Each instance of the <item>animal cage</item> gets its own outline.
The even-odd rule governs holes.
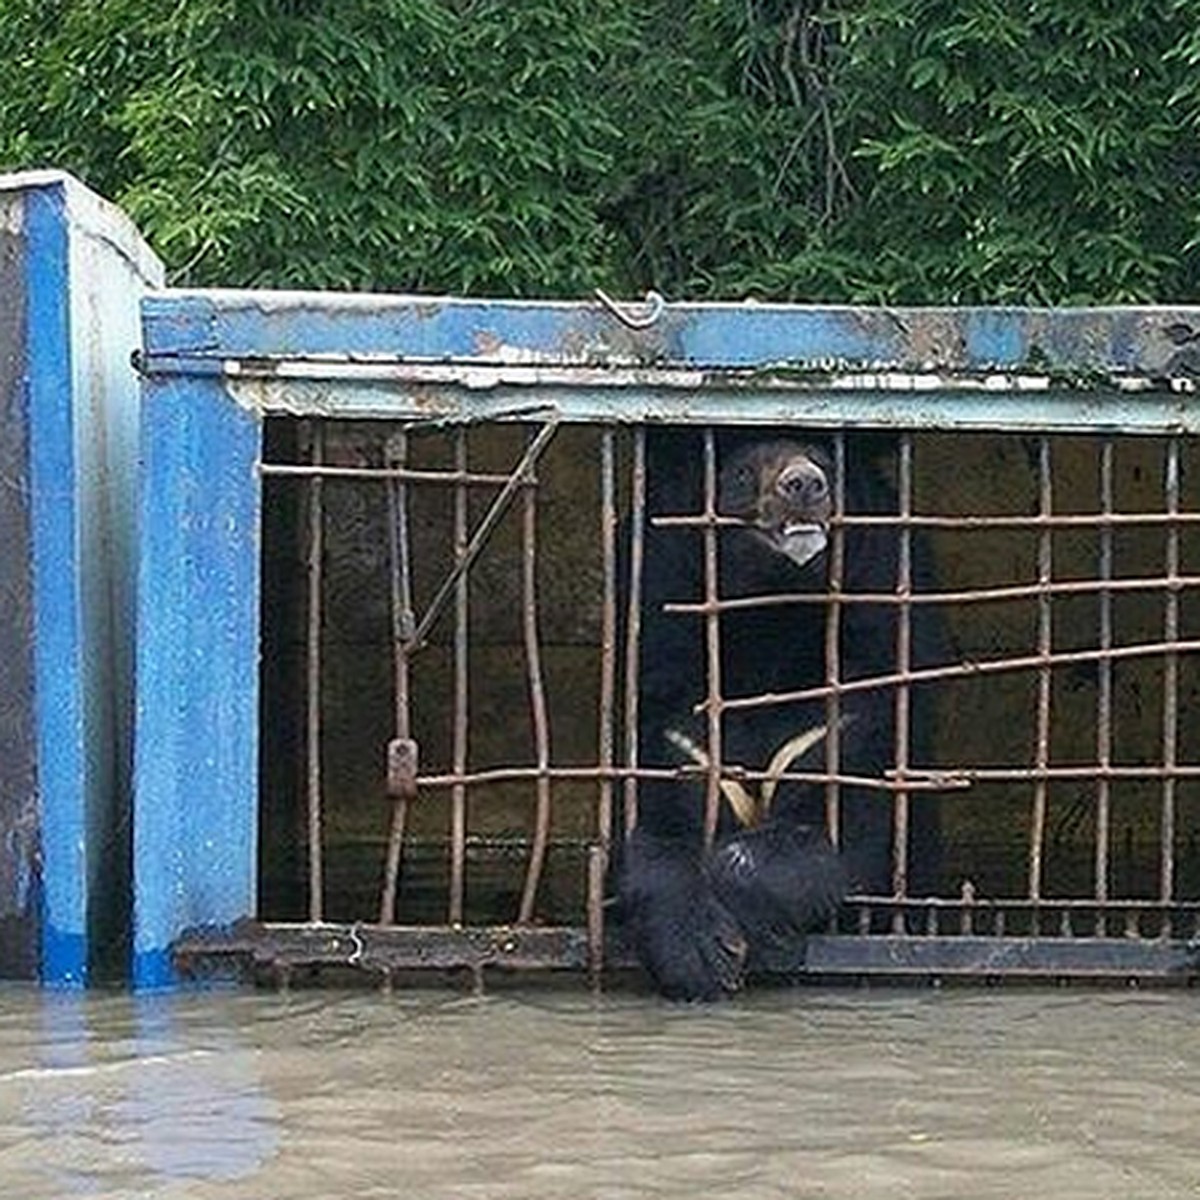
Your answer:
[[[560,970],[602,979],[632,966],[612,903],[614,864],[648,778],[672,778],[695,792],[711,830],[725,801],[793,781],[821,795],[827,832],[837,841],[845,786],[869,789],[889,814],[891,887],[851,894],[827,929],[807,939],[803,978],[1022,978],[1190,981],[1197,967],[1200,902],[1200,745],[1186,714],[1200,682],[1200,463],[1194,438],[1186,311],[824,310],[786,307],[561,305],[205,293],[157,296],[146,304],[143,527],[137,772],[138,974],[145,982],[237,964],[280,977],[351,968],[389,982],[419,971]],[[808,592],[752,598],[826,627],[826,676],[796,696],[721,694],[722,615],[748,602],[720,594],[717,480],[724,438],[756,432],[822,444],[837,465],[824,585]],[[702,732],[693,760],[669,767],[641,760],[637,719],[647,533],[678,537],[696,557],[701,590],[666,607],[703,634],[706,672],[693,711]],[[865,689],[887,692],[895,715],[885,770],[865,781],[841,770],[835,732],[818,771],[725,756],[721,732],[733,714],[793,701],[817,702],[836,731],[839,706]],[[888,669],[867,678],[842,678],[838,641],[845,613],[867,605],[892,615]],[[891,529],[899,550],[887,584],[859,591],[845,560],[855,529]],[[888,505],[863,511],[845,493],[846,465],[866,461],[887,482]],[[687,447],[690,478],[666,480],[654,447],[674,438]],[[913,628],[935,612],[942,632],[933,661],[915,657]],[[913,832],[934,814],[936,855]]]

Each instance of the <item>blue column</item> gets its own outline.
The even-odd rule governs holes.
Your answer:
[[[260,565],[260,416],[232,402],[216,377],[150,379],[143,393],[137,613],[133,977],[139,987],[163,986],[174,980],[169,946],[182,930],[196,926],[225,926],[255,912],[257,875],[258,665]]]
[[[34,978],[56,985],[81,985],[98,972],[123,974],[128,893],[128,790],[131,612],[122,602],[131,572],[133,462],[123,430],[136,426],[137,380],[129,358],[138,341],[138,303],[144,289],[162,281],[161,266],[122,214],[60,172],[0,176],[0,282],[6,310],[0,324],[0,463],[6,486],[0,509],[4,625],[0,645],[0,977]]]

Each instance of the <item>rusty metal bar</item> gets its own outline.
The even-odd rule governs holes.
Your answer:
[[[474,785],[542,779],[594,781],[598,780],[661,779],[687,781],[708,773],[708,767],[697,763],[686,763],[676,767],[545,767],[498,767],[459,774],[453,772],[415,776],[418,788],[451,787],[457,784]],[[721,769],[721,778],[752,782],[767,780],[801,784],[839,784],[845,787],[873,787],[882,792],[893,792],[904,786],[910,791],[954,791],[972,785],[968,773],[953,769],[939,769],[919,774],[919,768],[910,768],[910,777],[902,784],[886,776],[834,774],[823,770],[786,770],[782,772],[768,772],[725,762]],[[1133,768],[1144,774],[1152,772],[1152,768]]]
[[[388,488],[389,561],[391,632],[393,663],[393,725],[395,739],[400,740],[410,738],[410,689],[408,651],[414,618],[412,602],[406,483],[395,480]],[[393,797],[393,809],[385,860],[384,882],[380,904],[380,924],[390,924],[396,920],[396,906],[402,850],[410,796],[402,793]],[[408,447],[407,434],[401,430],[390,439],[387,455],[390,460],[402,464],[406,460]]]
[[[1163,701],[1162,764],[1169,770],[1176,765],[1178,750],[1179,700],[1179,662],[1176,653],[1168,653],[1164,660]],[[1169,902],[1174,892],[1174,850],[1176,819],[1176,801],[1175,774],[1164,777],[1161,805],[1160,850],[1160,894],[1164,902]],[[1164,503],[1167,515],[1173,517],[1179,513],[1181,476],[1179,439],[1173,437],[1167,441],[1164,477]],[[1164,638],[1173,644],[1179,637],[1179,602],[1177,589],[1170,587],[1165,595]],[[1180,561],[1180,545],[1177,525],[1168,525],[1165,551],[1167,580],[1174,581],[1178,576]],[[1169,935],[1169,927],[1165,922],[1162,930],[1163,936]]]
[[[1116,661],[1169,654],[1200,652],[1200,639],[1182,639],[1174,642],[1144,643],[1113,647],[1109,650],[1065,651],[1014,658],[966,662],[946,667],[914,669],[903,676],[895,674],[846,681],[839,685],[841,694],[894,687],[902,683],[922,683],[947,679],[981,676],[1034,669],[1047,665],[1053,667],[1106,660]],[[801,690],[727,699],[721,704],[725,711],[769,706],[825,697],[832,690],[825,686]],[[695,705],[693,712],[704,712],[709,702],[703,701]]]
[[[458,581],[468,570],[482,550],[495,526],[504,514],[517,491],[535,484],[534,469],[541,455],[559,427],[556,420],[552,420],[543,426],[527,447],[526,452],[478,525],[463,554],[457,561],[430,602],[428,608],[411,635],[412,650],[419,647],[439,616],[444,605],[455,589]]]
[[[788,772],[774,774],[726,763],[721,778],[752,782],[770,778],[788,782],[829,783],[891,791],[903,788],[910,790],[954,790],[982,782],[1029,782],[1040,778],[1050,780],[1094,780],[1099,774],[1111,779],[1200,779],[1200,764],[1182,764],[1169,767],[1150,765],[1112,765],[1103,768],[1091,763],[1070,766],[1024,767],[941,767],[929,769],[910,764],[903,784],[885,776],[881,778],[826,772]],[[651,779],[686,780],[704,772],[705,768],[689,765],[674,767],[548,767],[543,771],[536,767],[505,767],[472,772],[417,775],[418,788],[425,789],[536,779],[543,774],[552,780],[583,781],[609,778],[615,781],[634,778]]]
[[[615,456],[615,433],[610,427],[601,432],[600,493],[600,537],[602,580],[600,688],[598,720],[598,764],[603,770],[614,766],[614,721],[616,678],[616,609],[617,603],[616,548],[617,524]],[[589,861],[587,904],[590,966],[593,981],[597,981],[603,969],[604,953],[604,919],[603,892],[609,861],[613,814],[613,782],[611,776],[601,776],[598,790],[596,843]]]
[[[959,781],[963,786],[981,782],[1028,782],[1039,778],[1058,781],[1107,779],[1114,780],[1132,780],[1191,779],[1200,778],[1200,764],[1173,765],[1169,767],[1157,765],[1113,765],[1103,766],[1093,763],[1084,763],[1070,766],[977,768],[973,767],[936,768],[928,770],[913,765],[909,769],[910,783],[925,778],[942,782]]]
[[[309,484],[309,534],[307,588],[306,671],[307,838],[308,848],[309,920],[314,923],[322,922],[324,889],[323,876],[321,712],[321,640],[324,540],[323,485],[320,477],[313,477]],[[324,427],[319,420],[309,423],[311,457],[318,463],[324,458]]]
[[[1053,650],[1053,629],[1051,597],[1044,593],[1038,601],[1038,684],[1035,729],[1035,766],[1043,771],[1049,764],[1052,671],[1048,663]],[[1031,817],[1029,853],[1029,894],[1032,899],[1040,899],[1042,888],[1042,871],[1047,809],[1047,781],[1043,777],[1035,779]],[[1052,457],[1050,440],[1043,436],[1039,441],[1039,514],[1044,517],[1052,512]],[[1038,579],[1040,584],[1049,584],[1052,578],[1053,562],[1052,534],[1050,528],[1043,528],[1039,535],[1038,552]]]
[[[896,592],[901,601],[897,614],[896,637],[896,666],[898,674],[907,675],[911,669],[911,609],[908,603],[912,590],[911,529],[902,525],[897,549]],[[893,797],[893,891],[896,897],[903,898],[907,895],[910,812],[908,790],[902,787]],[[911,694],[907,684],[902,683],[896,690],[894,698],[894,763],[897,780],[903,784],[909,761],[910,742]],[[897,468],[898,509],[902,519],[912,515],[912,438],[906,433],[900,438]],[[899,934],[904,932],[903,913],[896,912],[892,932]]]
[[[1200,512],[1181,512],[1171,515],[1160,512],[1102,514],[1096,513],[999,515],[993,516],[912,515],[903,520],[893,515],[845,514],[838,524],[862,527],[907,525],[913,528],[960,530],[974,530],[1036,528],[1093,528],[1105,525],[1120,526],[1191,525],[1200,523]],[[703,517],[692,514],[672,514],[653,517],[655,527],[700,527],[706,523]],[[718,525],[745,525],[742,518],[727,517],[717,520]]]
[[[952,592],[923,592],[913,594],[904,602],[892,592],[843,592],[838,601],[843,605],[898,605],[962,604],[978,602],[994,602],[1065,595],[1085,595],[1103,592],[1170,591],[1176,592],[1200,586],[1200,575],[1178,575],[1169,578],[1165,575],[1152,577],[1126,577],[1108,580],[1090,579],[1055,581],[1048,585],[1033,584],[999,588],[986,588]],[[710,607],[718,612],[802,604],[816,605],[826,602],[823,593],[782,593],[720,600]],[[678,614],[702,615],[711,610],[705,602],[679,602],[664,603],[663,612]]]
[[[1035,900],[1019,896],[981,897],[976,894],[969,900],[952,896],[896,898],[886,895],[858,893],[847,896],[847,903],[855,906],[868,905],[880,908],[902,907],[912,911],[932,909],[951,912],[969,907],[976,917],[994,912],[1026,912],[1032,914],[1085,913],[1101,911],[1112,913],[1156,913],[1167,909],[1179,915],[1200,914],[1200,901],[1164,903],[1155,899],[1114,899],[1101,903],[1090,897],[1040,897]],[[1076,940],[1092,940],[1085,937]]]
[[[721,800],[722,738],[721,645],[719,614],[710,611],[705,622],[707,681],[707,750],[708,758],[704,818],[704,845],[710,849],[715,838]],[[711,603],[719,598],[719,560],[718,531],[715,519],[717,512],[717,466],[715,433],[712,427],[707,427],[704,438],[704,515],[711,520],[704,526],[704,571],[705,601]]]
[[[841,677],[840,603],[845,565],[845,546],[844,527],[836,521],[845,513],[845,437],[839,432],[833,439],[834,478],[833,505],[832,515],[836,520],[830,532],[828,557],[827,604],[825,615],[825,669],[827,686],[836,689]],[[825,699],[825,757],[826,769],[832,774],[838,774],[841,758],[841,715],[840,692],[834,689]],[[825,818],[827,835],[834,846],[840,845],[840,786],[832,779],[825,789]]]
[[[183,973],[220,959],[240,961],[251,967],[285,971],[298,966],[352,968],[384,977],[399,971],[468,969],[476,979],[482,970],[586,970],[589,952],[582,930],[566,927],[518,928],[494,926],[457,930],[434,926],[327,925],[319,928],[246,921],[230,929],[189,930],[173,945],[174,962]],[[808,939],[804,974],[811,976],[867,976],[1060,979],[1070,977],[1123,981],[1135,978],[1186,983],[1194,979],[1200,966],[1200,952],[1193,942],[1121,937],[1113,938],[1012,937],[999,934],[945,937],[814,935]],[[630,956],[611,946],[607,963],[614,970],[634,967]]]
[[[1112,704],[1113,670],[1111,660],[1101,660],[1098,665],[1097,721],[1097,764],[1101,770],[1097,779],[1094,881],[1096,898],[1102,901],[1107,899],[1108,888],[1111,797],[1111,777],[1103,772],[1111,765],[1113,712]],[[1099,594],[1099,649],[1110,650],[1113,644],[1112,592],[1108,585],[1113,577],[1113,530],[1111,526],[1100,526],[1098,573],[1102,588]],[[1113,441],[1107,437],[1101,442],[1100,461],[1100,508],[1102,514],[1111,512],[1114,504],[1113,471]]]
[[[824,976],[848,975],[887,978],[1018,978],[1047,981],[1068,978],[1118,982],[1141,979],[1187,983],[1196,977],[1198,967],[1197,950],[1186,943],[1166,943],[1124,938],[1009,937],[984,936],[959,937],[873,937],[860,939],[815,935],[807,941],[805,974]]]
[[[418,789],[448,788],[457,784],[476,785],[546,778],[555,781],[583,781],[645,779],[688,781],[707,774],[709,767],[697,764],[684,764],[670,767],[554,767],[502,767],[458,774],[453,772],[415,776]],[[722,766],[721,778],[749,782],[768,780],[825,784],[835,782],[841,785],[890,791],[906,788],[910,790],[957,790],[971,785],[967,774],[950,769],[933,771],[900,783],[886,777],[857,776],[843,773],[786,771],[769,772],[727,763]],[[910,768],[910,777],[917,774],[917,768]]]
[[[510,476],[502,474],[472,473],[460,467],[452,471],[398,467],[360,467],[271,463],[261,463],[257,470],[264,476],[339,478],[344,479],[370,479],[384,482],[391,481],[460,487],[502,487],[510,481]],[[528,481],[524,486],[533,486],[533,481]],[[462,427],[456,427],[456,432],[463,432]]]
[[[469,574],[463,573],[456,584],[455,603],[452,762],[454,772],[460,775],[465,772],[468,751],[469,677]],[[452,926],[461,925],[464,913],[467,812],[466,786],[460,782],[453,786],[450,799],[451,818],[450,879],[448,919]],[[455,430],[455,472],[464,478],[454,493],[453,532],[455,561],[459,561],[466,553],[468,537],[468,498],[465,483],[468,472],[468,436],[465,428]]]
[[[602,846],[594,844],[588,848],[586,898],[587,948],[589,982],[594,989],[599,989],[605,964],[604,888],[607,869],[606,862],[607,856]]]
[[[519,907],[518,924],[527,925],[532,921],[549,842],[551,813],[551,782],[546,770],[550,760],[550,735],[537,620],[537,493],[528,489],[523,496],[522,527],[522,609],[524,642],[536,759],[539,772],[535,782],[536,794],[534,831],[527,871]],[[536,437],[530,440],[531,449],[536,442]]]
[[[646,493],[645,430],[639,426],[633,434],[629,530],[630,538],[628,561],[628,596],[625,617],[624,682],[623,715],[626,766],[633,772],[639,763],[639,739],[638,734],[642,583],[643,575]],[[625,832],[630,833],[637,823],[637,775],[629,774],[625,779],[623,794],[623,815]]]

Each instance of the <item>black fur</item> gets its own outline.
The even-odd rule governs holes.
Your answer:
[[[875,789],[842,787],[840,855],[824,834],[824,788],[785,781],[777,786],[767,816],[754,828],[743,828],[724,802],[713,854],[703,856],[703,785],[690,782],[645,779],[639,787],[639,824],[624,846],[620,880],[621,906],[632,946],[661,991],[675,999],[709,999],[738,989],[747,973],[793,971],[803,965],[806,935],[834,914],[846,890],[891,894],[893,816],[889,793]],[[719,592],[722,599],[826,590],[829,551],[812,552],[831,511],[834,465],[827,447],[795,437],[725,430],[718,433],[718,512],[748,522],[719,532]],[[705,718],[694,711],[707,693],[704,617],[663,613],[664,603],[702,600],[704,593],[704,534],[699,529],[657,528],[648,519],[644,554],[639,728],[642,766],[677,766],[688,758],[678,747],[681,733],[702,753],[706,745]],[[826,681],[826,608],[821,602],[727,610],[721,614],[721,693],[726,699],[818,687]],[[761,772],[788,739],[827,722],[824,699],[726,711],[722,724],[722,762]],[[702,512],[703,444],[700,432],[658,430],[648,436],[648,516]],[[845,694],[840,701],[840,769],[845,774],[880,777],[894,762],[895,693],[882,689]],[[890,674],[896,662],[896,609],[889,605],[843,605],[840,626],[840,672],[843,680]],[[895,589],[899,539],[894,527],[848,527],[845,533],[843,591],[891,593]],[[870,457],[847,438],[845,504],[847,513],[895,513],[895,498]],[[937,871],[937,820],[932,798],[911,800],[910,892],[931,890]],[[926,606],[913,609],[914,662],[927,664],[942,657],[940,627]],[[818,772],[825,766],[823,741],[791,769]],[[914,539],[914,575],[918,589],[928,583],[924,548]],[[914,689],[914,729],[925,726],[923,689]]]

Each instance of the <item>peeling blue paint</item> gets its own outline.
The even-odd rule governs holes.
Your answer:
[[[17,684],[7,698],[19,711],[21,733],[12,752],[18,761],[0,763],[10,786],[0,813],[0,851],[9,885],[3,917],[21,931],[6,942],[14,957],[0,962],[0,976],[36,977],[53,986],[73,988],[91,981],[97,966],[120,967],[104,950],[122,947],[121,907],[129,893],[128,869],[119,852],[123,814],[128,814],[127,774],[117,763],[129,748],[129,721],[120,728],[113,714],[132,699],[129,672],[115,665],[128,654],[131,620],[113,616],[131,543],[131,454],[114,473],[115,444],[125,441],[115,410],[124,409],[124,428],[138,392],[128,358],[137,334],[137,300],[146,283],[161,280],[161,268],[122,215],[62,172],[32,172],[0,177],[6,297],[19,312],[3,324],[5,455],[19,499],[6,509],[5,549],[22,610],[7,647],[1,683]]]
[[[56,187],[30,193],[25,208],[28,282],[29,440],[35,612],[34,656],[38,738],[37,768],[41,813],[42,867],[42,978],[53,985],[82,984],[88,980],[83,740],[84,736],[79,669],[81,660],[76,498],[70,352],[68,238],[64,191]]]
[[[183,929],[196,924],[227,924],[255,913],[257,874],[258,663],[260,500],[258,473],[261,422],[202,381],[175,379],[147,387],[142,409],[136,735],[134,773],[135,814],[134,861],[135,894],[133,979],[139,987],[156,987],[172,981],[168,947]]]
[[[252,292],[184,292],[150,297],[144,307],[146,348],[154,370],[207,371],[215,359],[262,356],[274,359],[329,357],[482,364],[528,362],[602,366],[635,364],[710,370],[757,370],[779,365],[818,370],[926,369],[944,372],[1014,370],[1036,361],[1056,369],[1156,373],[1170,361],[1174,348],[1168,329],[1200,326],[1200,309],[1186,306],[1100,309],[831,307],[755,304],[668,304],[659,320],[644,330],[629,330],[598,302],[482,301],[441,297]]]

